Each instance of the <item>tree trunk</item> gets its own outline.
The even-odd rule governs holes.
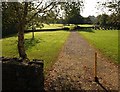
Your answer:
[[[32,32],[32,39],[34,39],[34,32]],[[33,29],[33,31],[34,31],[34,30]]]
[[[27,57],[27,55],[25,51],[24,42],[24,27],[21,23],[20,25],[17,26],[19,26],[18,29],[18,49],[19,55],[22,59],[26,59]]]
[[[17,25],[18,37],[18,49],[19,55],[22,59],[27,60],[27,58],[28,60],[27,55],[25,51],[24,42],[24,30],[26,23],[26,19],[28,12],[28,2],[26,2],[25,1],[24,6],[22,4],[18,3],[14,4],[15,9],[17,14],[18,20],[19,20]],[[23,14],[21,10],[21,8],[23,10]]]
[[[34,32],[35,30],[34,23],[32,23],[32,32],[33,30],[32,35],[32,39],[34,39]]]

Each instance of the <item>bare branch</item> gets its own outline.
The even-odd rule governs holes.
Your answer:
[[[23,21],[25,19],[28,13],[28,2],[25,2],[24,9]]]
[[[15,3],[13,4],[17,13],[17,14],[19,21],[21,21],[21,17],[18,5],[15,5],[18,3]]]
[[[48,11],[44,11],[51,6],[53,4],[55,3],[53,2],[50,3],[50,4],[43,9],[39,9],[39,11],[34,14],[27,22],[28,23],[39,13],[44,13]],[[50,8],[51,9],[54,7]],[[54,6],[55,5],[53,5],[53,6]]]
[[[35,9],[37,9],[42,3],[41,1],[40,4],[39,3]]]

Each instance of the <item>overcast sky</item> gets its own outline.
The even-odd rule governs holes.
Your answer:
[[[81,14],[82,16],[87,17],[90,15],[95,15],[96,17],[97,13],[97,8],[95,8],[97,4],[98,0],[84,0],[85,4],[84,2],[84,8],[82,13]]]
[[[106,9],[101,9],[101,6],[99,10],[97,9],[98,8],[97,5],[98,5],[97,2],[106,2],[107,1],[108,2],[108,1],[114,1],[114,0],[83,0],[84,1],[84,9],[83,9],[83,12],[81,12],[81,14],[83,17],[88,17],[90,14],[91,16],[94,15],[95,16],[99,15],[99,14],[101,14],[105,12],[106,13],[109,14],[106,10]],[[9,1],[17,1],[17,0],[9,0]],[[46,2],[46,1],[49,1],[49,0],[42,0]],[[58,0],[58,1],[65,1],[65,0]],[[41,0],[35,0],[35,1],[41,1]],[[68,0],[68,1],[74,1],[74,0]],[[19,1],[24,1],[24,0],[19,0]],[[28,0],[28,1],[32,1],[32,0]],[[5,0],[3,0],[4,2]],[[52,0],[50,0],[51,2]],[[54,1],[54,0],[53,0]],[[67,0],[66,0],[67,1]],[[118,1],[118,0],[117,1]]]
[[[97,2],[101,2],[112,1],[110,0],[84,0],[84,9],[82,13],[81,14],[82,16],[87,17],[90,15],[98,16],[96,15],[101,14],[105,11],[106,13],[108,12],[104,9],[105,10],[101,9],[101,8],[100,6],[101,12],[100,10],[98,11],[96,7],[98,5]]]

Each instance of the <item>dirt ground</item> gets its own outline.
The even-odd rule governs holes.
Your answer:
[[[84,91],[88,90],[95,91],[95,90],[100,91],[113,91],[118,90],[118,66],[116,65],[110,60],[105,57],[93,47],[77,32],[74,31],[70,33],[70,35],[67,40],[62,49],[57,61],[56,62],[51,69],[48,74],[45,78],[45,91],[51,92],[54,91],[58,92],[65,91]],[[97,75],[99,83],[94,82],[94,64],[95,54],[96,50],[98,54],[97,67]]]

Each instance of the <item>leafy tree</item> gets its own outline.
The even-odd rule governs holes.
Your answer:
[[[120,1],[118,0],[113,0],[110,2],[107,1],[101,4],[102,6],[100,7],[107,8],[109,11],[110,12],[112,13],[109,15],[105,14],[105,13],[100,16],[98,16],[98,18],[99,24],[103,26],[103,25],[108,28],[120,29]]]
[[[112,15],[112,20],[114,18],[113,22],[112,22],[114,26],[118,29],[120,29],[120,1],[118,0],[113,0],[112,2],[108,2],[106,6],[108,8],[110,8],[108,9],[112,12],[111,17]]]
[[[94,16],[88,16],[89,20],[90,18],[90,23],[93,24],[95,24],[97,20],[98,19]]]
[[[18,33],[18,48],[19,56],[24,60],[30,60],[27,57],[27,55],[25,51],[24,42],[24,31],[26,28],[26,26],[30,24],[32,20],[33,23],[33,19],[37,16],[47,16],[45,15],[54,8],[55,4],[55,2],[46,2],[46,3],[42,1],[38,3],[34,2],[22,2],[24,3],[17,2],[3,3],[3,10],[2,8],[3,14],[3,23],[4,21],[3,25],[7,25],[6,27],[3,27],[6,28],[7,27],[8,29],[9,27],[8,25],[11,24],[15,23],[15,26]],[[10,12],[11,13],[9,17],[11,18],[9,19],[8,21],[8,23],[6,19],[8,18],[6,14],[7,13],[8,13],[8,16]],[[9,22],[9,21],[10,19],[11,20],[10,23]],[[15,22],[11,23],[13,21]],[[5,11],[6,13],[4,13]],[[13,17],[12,15],[13,13]],[[7,9],[7,12],[6,11]],[[8,24],[5,24],[6,23]]]
[[[2,5],[2,34],[3,36],[14,33],[17,33],[16,28],[16,26],[18,19],[16,15],[15,9],[13,5],[13,3],[9,3],[3,2]]]
[[[105,25],[106,27],[107,23],[109,16],[105,14],[102,14],[99,19],[99,22],[100,26],[104,27]]]
[[[87,18],[84,18],[84,24],[92,24],[92,22],[90,18],[89,17],[85,17]]]
[[[57,22],[57,12],[55,15],[55,11],[50,11],[50,12],[46,17],[48,23],[53,23],[53,24]]]
[[[65,20],[67,24],[76,24],[83,23],[83,19],[81,15],[80,16],[80,11],[81,13],[83,5],[83,1],[79,1],[79,0],[75,2],[67,2],[62,4],[62,6],[61,6],[65,13],[64,18],[65,16]]]

